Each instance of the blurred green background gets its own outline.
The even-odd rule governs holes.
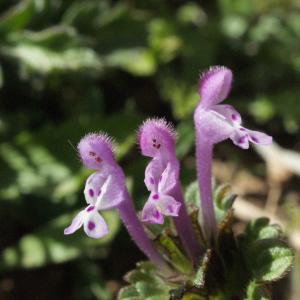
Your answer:
[[[282,147],[295,151],[300,150],[300,4],[299,0],[229,0],[207,1],[158,0],[120,1],[98,0],[0,0],[0,229],[0,299],[59,300],[106,300],[115,299],[116,292],[122,284],[122,276],[139,260],[144,258],[132,243],[114,211],[104,213],[110,227],[110,235],[100,240],[91,240],[81,231],[71,236],[63,237],[63,229],[84,203],[83,190],[85,180],[90,172],[82,168],[74,148],[82,135],[91,131],[104,130],[116,138],[118,145],[117,157],[127,176],[129,186],[137,208],[141,208],[147,194],[142,178],[147,160],[139,155],[135,142],[135,132],[142,120],[150,116],[164,116],[175,123],[180,135],[177,151],[182,163],[181,179],[184,186],[195,179],[193,118],[193,109],[198,101],[197,84],[199,73],[211,65],[225,65],[232,68],[235,76],[233,89],[228,100],[243,114],[244,122],[252,128],[258,128],[271,134]],[[217,160],[216,177],[221,178],[233,166],[233,173],[243,172],[254,180],[249,189],[242,184],[240,190],[246,198],[248,193],[263,208],[269,189],[258,193],[256,187],[269,181],[264,161],[252,150],[245,152],[226,142],[218,147],[215,155]],[[275,183],[281,188],[278,213],[289,218],[288,228],[299,228],[300,202],[300,185],[296,176]],[[290,276],[275,286],[274,299],[300,299],[300,267],[296,266]]]

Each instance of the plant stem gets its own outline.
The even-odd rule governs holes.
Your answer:
[[[209,243],[212,242],[212,239],[216,239],[217,233],[217,228],[214,210],[212,195],[212,157],[213,145],[208,141],[204,139],[200,140],[202,135],[197,132],[196,137],[196,149],[197,169],[198,181],[200,192],[201,203],[201,207],[203,222],[204,231],[206,235],[206,238]]]
[[[170,268],[163,258],[159,253],[155,247],[153,242],[149,238],[146,234],[142,225],[140,221],[137,216],[136,212],[134,208],[132,199],[129,195],[127,189],[124,193],[125,198],[123,202],[118,206],[120,217],[129,234],[139,248],[158,268],[164,275],[169,276],[173,273]]]
[[[194,233],[191,221],[187,212],[179,182],[177,182],[176,185],[170,194],[172,196],[181,203],[181,205],[178,216],[173,218],[174,223],[178,234],[185,250],[190,258],[196,265],[199,261],[199,257],[201,253],[201,249],[199,243],[198,245],[197,239]]]

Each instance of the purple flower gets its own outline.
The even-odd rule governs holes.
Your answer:
[[[167,167],[163,169],[164,167],[159,158],[154,158],[149,164],[146,169],[145,176],[145,183],[149,191],[151,192],[149,198],[144,207],[142,213],[142,220],[145,222],[163,224],[164,220],[163,215],[168,216],[178,216],[178,214],[181,204],[168,194],[175,186],[176,182],[176,174],[170,163],[167,163]]]
[[[111,173],[108,177],[99,172],[96,172],[89,176],[87,180],[84,192],[86,201],[88,206],[77,214],[73,220],[70,226],[66,228],[64,232],[66,235],[74,233],[78,229],[83,225],[84,230],[89,237],[96,238],[100,238],[108,233],[108,228],[106,223],[102,216],[100,215],[99,211],[113,208],[118,206],[123,199],[122,196],[122,188],[116,184],[117,180],[117,174]]]
[[[211,180],[211,170],[213,145],[229,138],[233,141],[234,144],[244,149],[249,148],[249,141],[256,144],[267,145],[272,142],[272,137],[260,132],[250,130],[241,126],[241,116],[232,106],[220,104],[228,95],[231,88],[232,78],[232,74],[231,70],[225,67],[216,66],[211,68],[201,76],[199,84],[199,92],[201,100],[196,109],[194,115],[194,119],[196,131],[196,148],[197,170],[201,199],[201,208],[203,221],[204,231],[209,242],[217,236],[217,229],[212,199]]]
[[[187,213],[183,197],[180,186],[179,177],[179,163],[176,157],[175,148],[176,133],[171,125],[163,119],[147,119],[140,128],[138,134],[138,139],[142,154],[152,158],[145,171],[145,184],[150,193],[150,195],[142,211],[142,220],[146,222],[160,224],[164,223],[164,216],[172,216],[178,234],[181,240],[183,245],[191,259],[196,263],[199,257],[200,249],[193,231],[191,221]]]
[[[66,228],[64,232],[66,235],[74,233],[77,230],[83,225],[85,233],[92,238],[99,238],[109,233],[106,222],[98,211],[110,209],[118,206],[123,199],[124,184],[124,177],[120,171],[114,160],[112,149],[112,141],[105,134],[89,134],[82,139],[78,145],[78,149],[80,157],[84,165],[89,168],[99,170],[88,177],[86,184],[84,194],[88,206],[77,214],[73,220],[70,226]]]
[[[174,197],[170,196],[170,192],[175,187],[178,177],[179,166],[175,156],[175,139],[176,135],[172,126],[163,119],[149,119],[142,125],[139,131],[139,143],[142,154],[153,158],[148,165],[145,172],[145,183],[151,194],[142,211],[142,220],[146,222],[161,224],[165,221],[163,216],[178,216],[181,203],[175,200]]]
[[[203,139],[205,139],[214,144],[226,139],[230,138],[234,144],[244,149],[249,148],[249,141],[256,144],[267,145],[272,142],[272,137],[260,132],[250,130],[241,126],[242,121],[239,113],[230,105],[226,105],[220,104],[227,96],[231,88],[232,78],[232,74],[231,70],[225,67],[216,66],[211,68],[201,76],[199,84],[199,92],[201,100],[195,112],[195,123],[199,133]]]

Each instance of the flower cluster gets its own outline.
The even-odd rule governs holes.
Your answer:
[[[93,238],[99,238],[108,233],[108,227],[100,213],[103,210],[117,208],[125,226],[133,239],[142,251],[155,263],[166,271],[168,267],[152,242],[148,237],[141,222],[163,224],[165,217],[171,217],[183,247],[193,262],[197,262],[201,249],[194,234],[192,224],[185,206],[179,179],[180,167],[175,152],[176,133],[172,126],[163,119],[147,119],[138,130],[138,142],[142,155],[152,158],[145,170],[145,184],[149,192],[149,196],[142,210],[141,219],[139,219],[125,185],[125,177],[122,170],[114,159],[112,141],[104,134],[90,134],[84,137],[78,145],[78,151],[82,162],[84,166],[95,171],[87,180],[84,191],[87,207],[77,214],[69,227],[65,229],[65,234],[71,234],[83,225],[86,234]],[[271,144],[272,138],[266,134],[250,130],[242,126],[241,116],[232,106],[220,104],[227,96],[231,88],[232,78],[232,73],[227,67],[212,67],[201,76],[199,84],[199,93],[201,100],[196,109],[194,115],[196,134],[196,150],[198,179],[201,198],[201,218],[207,243],[211,243],[218,235],[212,199],[211,170],[213,145],[227,139],[231,139],[234,144],[244,149],[249,148],[249,142],[264,145]]]

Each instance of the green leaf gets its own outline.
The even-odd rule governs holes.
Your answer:
[[[214,201],[214,207],[216,218],[218,222],[218,223],[222,222],[224,218],[225,218],[229,211],[232,207],[235,200],[237,196],[236,195],[231,193],[231,189],[230,185],[226,184],[217,187],[214,191],[213,197]]]
[[[138,297],[139,295],[139,294],[134,286],[125,286],[127,287],[123,287],[120,291],[118,297],[119,300],[131,299],[133,297]]]
[[[71,48],[60,51],[55,51],[38,45],[22,43],[15,46],[4,49],[6,54],[15,58],[19,59],[23,67],[23,73],[28,77],[27,73],[31,73],[34,72],[42,74],[47,74],[53,72],[72,71],[76,71],[84,69],[88,69],[94,71],[100,71],[102,68],[102,62],[96,53],[91,49],[83,47]]]
[[[66,24],[78,27],[81,27],[81,25],[85,24],[88,26],[95,23],[95,18],[96,20],[102,17],[103,11],[107,13],[110,10],[106,9],[105,10],[106,2],[102,1],[103,2],[86,0],[87,1],[81,2],[74,2],[65,12],[62,19],[63,23]],[[89,28],[90,30],[93,28]],[[89,20],[89,22],[86,21]]]
[[[42,74],[47,74],[56,71],[56,72],[75,71],[86,69],[93,71],[100,71],[103,67],[102,59],[98,55],[93,49],[85,46],[81,38],[72,27],[58,25],[60,26],[53,26],[37,32],[29,31],[16,32],[12,33],[8,36],[8,45],[3,48],[3,52],[10,57],[17,58],[21,63],[24,74],[35,72]]]
[[[89,34],[93,34],[93,32],[99,30],[100,27],[106,26],[125,15],[126,17],[127,10],[127,6],[122,3],[117,3],[113,6],[109,5],[106,1],[90,0],[86,0],[83,2],[74,2],[66,11],[62,18],[62,22],[77,28],[81,32]]]
[[[169,261],[174,267],[175,269],[184,274],[190,274],[192,270],[192,264],[178,247],[172,239],[172,238],[168,236],[165,234],[161,234],[155,241],[156,244],[161,252],[168,257]]]
[[[214,192],[214,202],[219,209],[226,211],[231,208],[237,196],[236,195],[231,193],[231,188],[229,184],[225,184],[218,186]]]
[[[182,119],[190,116],[199,100],[199,96],[197,92],[195,87],[190,84],[190,82],[186,82],[182,80],[175,79],[170,76],[160,78],[161,92],[164,98],[168,99],[172,104],[173,115],[177,119]],[[190,129],[191,127],[190,133],[193,134],[193,125],[190,121]]]
[[[4,268],[13,268],[18,267],[29,268],[40,267],[50,263],[61,263],[75,258],[85,253],[89,253],[93,254],[92,251],[96,246],[103,246],[111,241],[118,229],[120,221],[116,212],[112,211],[108,211],[102,213],[109,227],[109,234],[100,239],[92,239],[86,236],[82,229],[70,236],[64,236],[63,231],[70,223],[75,214],[75,213],[64,215],[54,220],[36,232],[22,237],[16,246],[11,247],[4,250],[1,257],[1,263]],[[98,248],[97,252],[101,255],[106,254]]]
[[[192,293],[186,293],[182,298],[181,300],[205,300],[205,297],[203,297],[199,295]]]
[[[254,277],[257,282],[272,282],[278,280],[284,276],[290,269],[293,263],[294,257],[293,253],[289,247],[283,242],[279,240],[273,239],[264,239],[262,240],[258,240],[251,245],[245,255],[247,262],[248,267],[251,271]]]
[[[21,1],[16,5],[11,8],[6,12],[0,16],[0,34],[4,34],[18,30],[24,28],[30,21],[37,9],[37,7],[34,0],[25,0]]]
[[[135,284],[136,289],[138,292],[142,297],[147,298],[151,296],[160,295],[162,295],[164,292],[165,291],[158,286],[154,284],[150,283],[146,281],[140,281]]]
[[[194,181],[187,186],[184,197],[185,201],[186,204],[189,209],[189,210],[198,209],[200,208],[200,195],[199,191],[198,182],[196,181]]]
[[[126,274],[125,278],[127,282],[133,284],[139,281],[143,281],[152,282],[154,281],[154,277],[152,277],[150,276],[152,275],[147,272],[142,271],[138,269],[135,269]]]
[[[30,31],[28,30],[24,31],[20,31],[12,33],[8,36],[8,40],[9,44],[17,45],[20,44],[25,44],[37,46],[42,47],[55,51],[64,50],[71,47],[78,47],[82,44],[80,36],[77,33],[74,28],[66,26],[58,25],[56,26],[52,26],[40,31]]]
[[[193,2],[188,1],[178,9],[177,16],[179,22],[186,23],[191,23],[197,25],[199,25],[205,22],[205,18],[206,16],[200,5]]]
[[[246,294],[246,298],[243,300],[268,300],[271,298],[269,297],[268,297],[266,293],[263,289],[263,288],[259,286],[256,282],[252,281],[253,282],[250,282],[247,288]]]
[[[168,297],[170,296],[166,294],[164,295],[158,294],[160,295],[156,295],[152,296],[146,298],[146,300],[167,300],[171,299]]]
[[[156,269],[154,265],[149,261],[142,261],[137,263],[137,268],[144,272],[151,274],[152,273],[156,271]]]
[[[174,30],[175,29],[173,23],[162,19],[163,18],[154,18],[149,24],[149,38],[148,38],[150,46],[162,62],[166,63],[172,60],[177,55],[180,50],[182,46],[182,41],[180,37],[176,33]]]
[[[138,76],[148,76],[153,74],[156,70],[156,62],[153,55],[150,51],[145,48],[137,48],[133,49],[122,49],[113,51],[113,52],[105,57],[106,64],[111,67],[116,67],[121,68],[128,72]]]
[[[206,277],[210,262],[212,252],[211,249],[208,249],[205,253],[201,260],[200,265],[196,273],[193,284],[195,286],[198,288],[203,288],[205,287],[205,283]]]
[[[246,237],[248,243],[251,243],[257,240],[266,239],[275,239],[279,238],[282,234],[281,228],[277,225],[269,225],[269,219],[267,218],[260,218],[250,221],[245,229],[245,233]]]
[[[183,120],[176,128],[177,133],[178,131],[178,138],[176,148],[176,153],[179,158],[181,158],[188,154],[188,153],[192,148],[194,146],[195,140],[193,123],[189,120]]]
[[[137,263],[137,268],[131,271],[126,275],[124,279],[131,284],[131,285],[120,290],[118,297],[118,300],[169,300],[169,291],[170,287],[165,281],[156,274],[156,270],[153,264],[147,261]]]

